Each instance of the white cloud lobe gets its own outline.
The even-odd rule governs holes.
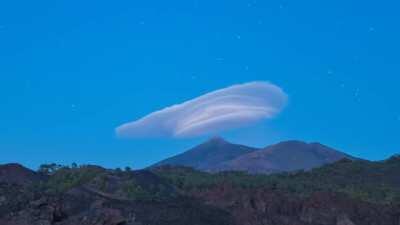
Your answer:
[[[116,130],[117,136],[127,138],[160,137],[168,137],[177,138],[192,137],[210,134],[251,124],[264,119],[270,119],[277,115],[284,107],[287,101],[287,96],[281,88],[268,82],[252,82],[238,85],[237,85],[211,92],[191,100],[149,114],[141,119],[121,125]]]

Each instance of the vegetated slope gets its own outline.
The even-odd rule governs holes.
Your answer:
[[[355,161],[344,159],[332,164],[304,172],[296,172],[268,175],[237,172],[206,173],[186,167],[175,167],[167,166],[137,171],[110,170],[95,166],[60,167],[44,175],[29,171],[35,176],[46,176],[47,179],[32,182],[29,186],[10,179],[4,179],[0,184],[0,225],[77,225],[168,225],[295,225],[400,225],[400,183],[398,175],[400,171],[400,158],[396,156],[381,162]]]
[[[198,225],[231,225],[232,221],[229,213],[222,209],[206,204],[195,199],[178,195],[176,188],[150,171],[132,171],[108,170],[95,166],[83,166],[75,168],[61,167],[48,174],[48,180],[35,183],[29,186],[23,186],[13,182],[0,182],[0,225],[74,225],[78,224],[83,225],[168,225],[172,224],[181,225],[193,224]]]
[[[168,180],[191,196],[195,196],[211,205],[230,210],[236,224],[261,225],[319,225],[323,224],[330,225],[353,225],[378,224],[387,225],[391,224],[398,225],[400,221],[400,157],[395,156],[387,160],[380,162],[356,161],[344,159],[332,164],[306,172],[299,172],[268,175],[252,175],[241,172],[227,172],[216,174],[210,174],[183,167],[170,167],[158,168],[156,173]]]
[[[181,189],[189,191],[207,189],[223,184],[228,184],[235,187],[246,188],[267,188],[283,192],[295,194],[299,196],[308,196],[313,193],[321,191],[326,192],[337,192],[346,194],[351,197],[366,201],[382,203],[387,203],[399,200],[400,192],[400,157],[394,156],[387,160],[378,162],[343,159],[337,162],[307,171],[289,172],[269,175],[261,174],[250,174],[243,172],[223,172],[214,174],[198,171],[185,167],[162,167],[153,170],[161,177],[163,177],[173,184]]]

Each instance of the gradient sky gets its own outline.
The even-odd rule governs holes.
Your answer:
[[[373,160],[383,159],[400,151],[400,1],[373,1],[349,0],[317,1],[201,1],[197,0],[177,1],[45,1],[12,0],[0,2],[0,163],[18,162],[35,169],[40,163],[55,162],[63,164],[78,163],[94,163],[108,167],[129,166],[139,168],[180,152],[209,138],[205,137],[186,139],[144,139],[120,140],[115,137],[114,129],[123,123],[137,119],[156,110],[197,97],[208,92],[235,84],[257,80],[270,81],[284,89],[290,98],[287,107],[276,119],[241,129],[220,134],[231,141],[260,147],[283,140],[294,139],[320,142],[357,156]]]

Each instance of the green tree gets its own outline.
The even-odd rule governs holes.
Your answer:
[[[77,162],[76,164],[75,162],[71,164],[71,168],[73,169],[77,169],[78,167]]]
[[[49,175],[53,174],[57,171],[62,168],[62,166],[54,163],[50,163],[52,164],[44,164],[40,165],[38,172],[41,173]]]

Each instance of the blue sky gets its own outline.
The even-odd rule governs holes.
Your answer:
[[[289,96],[288,106],[277,118],[245,128],[222,133],[229,141],[257,146],[265,146],[282,140],[295,139],[320,142],[337,148],[351,154],[373,160],[382,159],[400,151],[400,88],[400,28],[400,3],[396,1],[290,1],[94,1],[15,1],[0,2],[0,163],[19,162],[33,168],[42,163],[55,162],[65,164],[76,163],[94,163],[109,167],[125,166],[142,167],[182,151],[203,141],[209,137],[173,140],[168,138],[122,140],[115,138],[114,129],[123,123],[137,119],[156,110],[191,99],[217,89],[250,81],[270,81],[282,88]]]

